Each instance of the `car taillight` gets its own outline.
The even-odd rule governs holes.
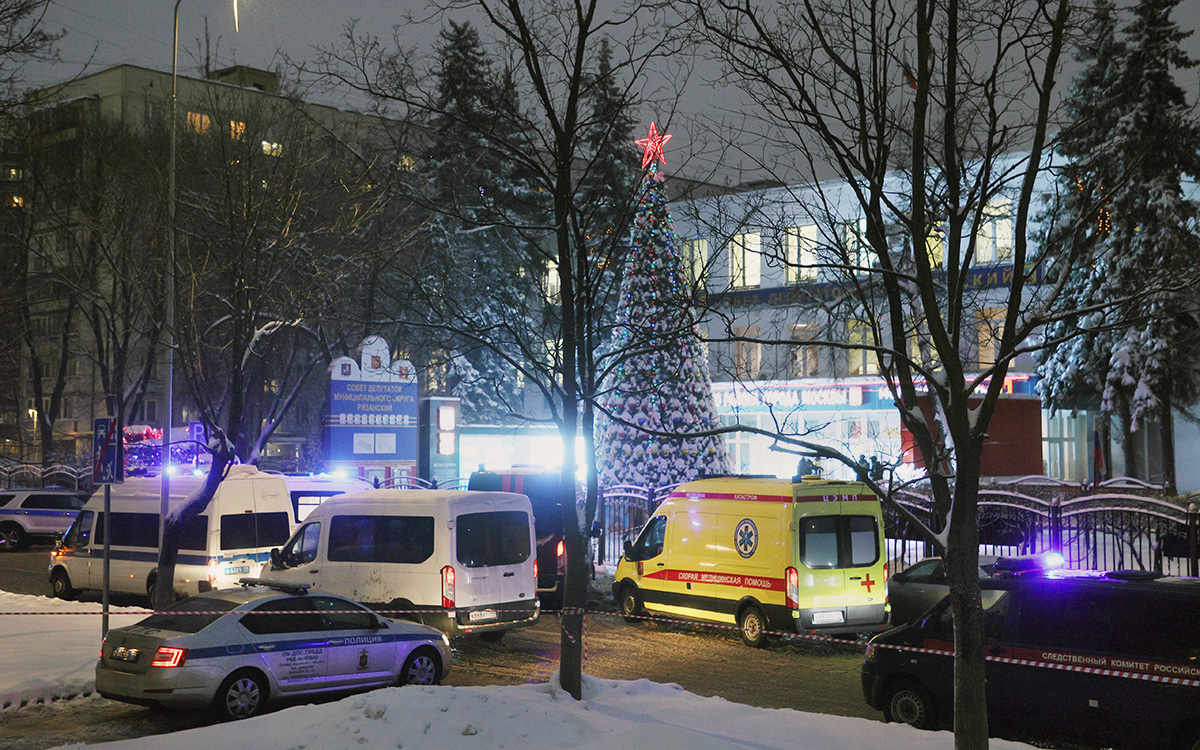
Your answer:
[[[535,583],[538,578],[538,572],[539,570],[536,558],[533,562],[533,576]]]
[[[102,641],[100,649],[100,659],[103,660],[104,650],[104,644],[106,640],[106,635],[102,640]]]
[[[883,568],[883,589],[885,605],[889,600],[888,584],[889,576],[889,570],[888,565],[885,561]]]
[[[444,566],[442,569],[442,606],[445,608],[453,608],[455,605],[455,569],[451,566]]]
[[[207,580],[208,579],[209,583],[215,583],[217,579],[218,567],[218,560],[214,558],[209,561]]]
[[[168,647],[159,647],[150,665],[152,667],[173,668],[182,666],[186,660],[187,654],[187,649]]]
[[[799,587],[799,579],[798,570],[793,567],[788,567],[785,572],[786,586],[786,606],[791,609],[798,609]]]
[[[566,559],[565,540],[559,540],[556,549],[557,571],[560,575],[565,574],[566,568]]]

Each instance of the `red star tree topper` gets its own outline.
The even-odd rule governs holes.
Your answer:
[[[635,140],[636,144],[644,149],[641,165],[643,169],[656,160],[665,164],[665,158],[662,146],[674,136],[670,134],[660,136],[657,129],[656,122],[652,121],[649,127],[649,133],[647,138]]]

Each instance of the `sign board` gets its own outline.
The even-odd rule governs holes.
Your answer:
[[[122,437],[115,417],[102,417],[94,419],[93,438],[93,484],[111,484],[123,482],[123,464]]]
[[[201,421],[189,421],[188,430],[189,439],[197,443],[201,446],[207,445],[207,433],[206,424]]]
[[[360,362],[345,356],[335,359],[330,366],[329,397],[325,422],[326,430],[327,460],[334,462],[377,462],[381,463],[416,462],[418,451],[418,391],[415,370],[407,360],[393,362],[386,342],[381,337],[370,337],[362,343]]]

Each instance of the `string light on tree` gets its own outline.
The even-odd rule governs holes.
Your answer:
[[[643,149],[643,168],[647,168],[636,217],[633,244],[624,268],[614,350],[629,354],[614,371],[600,405],[615,418],[600,421],[597,439],[597,456],[603,483],[660,486],[689,479],[701,473],[722,473],[728,469],[724,441],[718,436],[670,437],[653,433],[693,434],[718,427],[712,388],[694,320],[691,294],[671,219],[659,164],[665,164],[663,146],[672,136],[659,134],[655,123],[651,124],[648,137],[634,142]]]

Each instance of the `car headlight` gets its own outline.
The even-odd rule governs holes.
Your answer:
[[[441,633],[441,638],[445,646],[449,648],[450,644],[450,640],[447,634]]]

